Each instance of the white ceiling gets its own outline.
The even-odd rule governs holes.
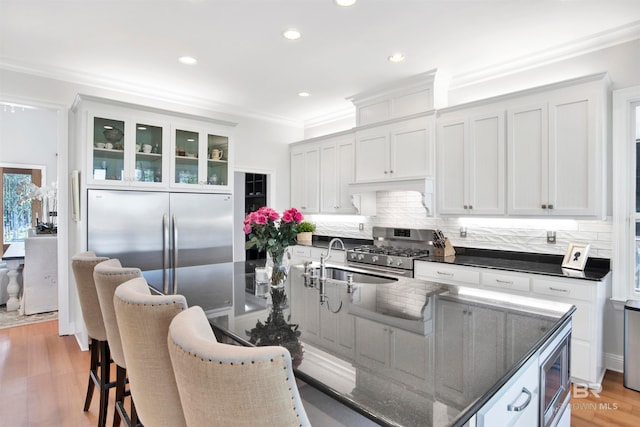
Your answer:
[[[396,80],[436,69],[452,76],[454,83],[505,64],[544,56],[545,52],[564,53],[572,46],[582,47],[637,27],[640,22],[640,0],[360,0],[351,8],[340,8],[329,0],[0,0],[0,67],[177,100],[192,100],[195,104],[303,123],[352,109],[347,97]],[[280,34],[290,26],[302,31],[302,38],[296,41],[285,40]],[[191,55],[200,61],[194,66],[185,66],[176,60],[182,55]],[[407,60],[397,64],[386,61],[389,54],[403,52]],[[301,90],[312,94],[307,98],[297,97]]]

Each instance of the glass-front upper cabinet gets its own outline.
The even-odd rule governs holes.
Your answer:
[[[163,183],[165,179],[166,160],[164,162],[164,143],[165,133],[163,127],[145,123],[136,123],[135,154],[135,174],[131,177],[135,182],[154,183]]]
[[[87,180],[93,184],[118,186],[122,185],[155,187],[163,185],[167,182],[165,175],[168,168],[168,162],[166,155],[167,126],[145,120],[125,119],[114,118],[110,115],[96,114],[90,116],[90,137],[92,145],[89,151],[90,155],[91,173]]]
[[[225,188],[230,188],[229,161],[229,137],[221,132],[216,132],[212,130],[196,130],[179,126],[174,129],[174,145],[175,153],[172,174],[172,186],[181,187],[197,185],[203,187],[220,189]]]
[[[93,181],[109,181],[116,182],[125,180],[124,172],[125,166],[125,146],[128,142],[125,133],[126,129],[124,120],[120,120],[104,117],[94,116],[92,119],[93,123],[91,135],[92,145],[92,175]]]

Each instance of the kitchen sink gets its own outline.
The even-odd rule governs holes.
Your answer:
[[[346,282],[349,274],[351,274],[353,279],[353,283],[370,284],[379,284],[392,283],[397,281],[397,278],[382,276],[369,273],[361,272],[333,267],[326,267],[326,278]]]

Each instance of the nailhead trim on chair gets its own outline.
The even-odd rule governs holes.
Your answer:
[[[184,349],[174,342],[172,342],[172,345],[178,348],[182,353],[199,358],[203,361],[208,361],[213,363],[218,362],[219,366],[226,362],[220,360],[206,359],[201,357],[196,354],[189,352],[185,351]],[[298,407],[293,403],[292,408],[296,416],[296,418],[300,418]],[[295,402],[295,397],[292,392],[292,388],[288,386],[288,391],[291,392],[291,400]],[[281,358],[285,358],[285,354],[281,354]],[[274,358],[270,358],[270,362],[274,362]],[[288,383],[289,380],[288,375],[285,379]],[[257,362],[253,360],[250,363],[255,364]],[[234,364],[233,362],[229,362],[230,366]],[[283,369],[286,371],[287,370],[286,365]],[[220,345],[225,345],[224,343]],[[302,427],[302,424],[299,426]],[[244,363],[241,364],[244,365]]]

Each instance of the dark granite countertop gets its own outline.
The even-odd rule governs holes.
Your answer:
[[[449,257],[430,257],[422,260],[426,261],[464,266],[468,266],[527,273],[563,277],[569,277],[597,281],[601,280],[610,272],[610,260],[601,258],[589,258],[584,271],[573,270],[562,268],[563,255],[528,253],[485,249],[456,247],[456,255]]]
[[[551,337],[570,317],[575,308],[568,304],[548,302],[542,305],[532,304],[532,298],[512,296],[503,300],[500,293],[447,285],[408,278],[391,278],[387,283],[356,283],[359,290],[354,294],[342,293],[343,306],[339,316],[353,322],[354,342],[358,342],[358,318],[398,330],[393,336],[402,337],[401,348],[412,349],[402,354],[400,364],[422,366],[420,348],[427,348],[428,364],[422,380],[406,382],[406,372],[384,365],[380,368],[373,367],[355,353],[348,357],[324,346],[303,333],[301,339],[305,352],[294,368],[297,376],[381,425],[394,426],[461,426],[490,399]],[[251,304],[254,299],[246,284],[252,280],[253,268],[260,262],[234,263],[234,308],[210,317],[212,326],[248,346],[247,330],[259,319],[265,320],[270,309],[267,299]],[[314,322],[309,301],[318,301],[315,288],[304,288],[299,266],[293,265],[288,284],[290,321],[305,329],[309,320]],[[470,310],[481,310],[472,323],[478,346],[486,345],[490,355],[498,341],[506,346],[497,357],[464,357],[456,347],[469,333],[470,323],[453,321],[456,312],[465,313]],[[384,295],[404,298],[402,307],[381,307],[379,301],[384,300]],[[460,394],[453,393],[446,385],[455,383],[468,384]],[[323,318],[321,325],[333,324],[325,317],[326,307],[317,307]],[[198,305],[200,301],[187,297],[188,305]]]

